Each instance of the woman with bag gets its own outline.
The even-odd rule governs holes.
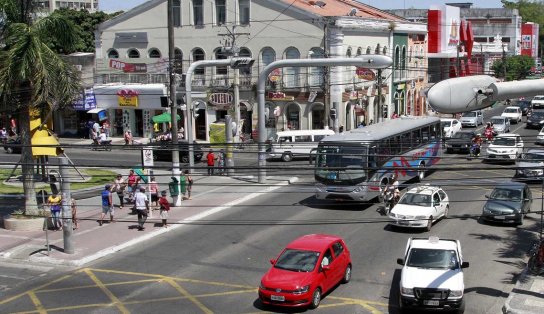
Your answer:
[[[114,179],[114,184],[112,190],[112,192],[116,192],[118,196],[120,202],[119,209],[123,209],[124,203],[124,191],[127,185],[124,181],[124,180],[121,174],[117,174],[117,176],[115,180]]]
[[[191,194],[193,183],[193,179],[189,172],[189,170],[185,170],[184,172],[187,180],[187,191],[188,195],[187,199],[190,200],[191,200]]]

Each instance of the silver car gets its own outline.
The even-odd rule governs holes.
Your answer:
[[[483,125],[483,114],[481,110],[474,110],[476,111],[471,111],[463,113],[461,118],[460,121],[462,125],[462,127],[469,126],[476,127],[479,125]]]
[[[493,126],[494,131],[499,134],[506,133],[510,132],[510,119],[506,117],[500,116],[493,116],[490,120],[489,122],[491,122]]]

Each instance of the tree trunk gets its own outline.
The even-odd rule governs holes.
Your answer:
[[[28,215],[37,215],[39,212],[36,198],[34,168],[34,161],[32,153],[31,142],[30,121],[28,107],[21,110],[21,114],[19,115],[20,125],[20,134],[22,146],[21,163],[24,193],[25,197],[25,206],[24,213]]]

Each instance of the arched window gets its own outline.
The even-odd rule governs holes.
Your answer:
[[[284,86],[289,88],[291,87],[295,87],[299,86],[300,82],[300,67],[285,67],[283,73],[283,78]],[[285,59],[300,59],[300,54],[299,50],[293,47],[291,47],[286,49],[285,54]]]
[[[383,55],[387,55],[387,50],[388,52],[387,46],[384,46],[383,49]]]
[[[215,51],[215,59],[218,60],[223,60],[228,58],[227,54],[221,49],[223,48],[217,48]],[[224,65],[220,66],[216,66],[216,74],[219,75],[227,75],[228,73],[228,67],[227,65]]]
[[[119,58],[119,54],[117,50],[113,49],[111,49],[108,53],[108,58],[113,59]]]
[[[325,71],[324,67],[311,67],[309,70],[309,82],[310,88],[319,88],[323,86],[324,80],[323,81]],[[310,51],[310,58],[313,59],[324,58],[324,52],[322,48],[312,48]]]
[[[174,50],[174,72],[178,74],[183,74],[183,54],[181,50],[182,49],[176,48]]]
[[[159,50],[155,48],[149,50],[149,58],[161,58],[161,54]]]
[[[350,47],[348,47],[346,53],[346,55],[348,58],[352,57],[352,48]]]
[[[252,57],[251,51],[247,48],[241,48],[239,52],[239,56],[241,57],[245,57],[250,58]],[[248,67],[249,68],[241,68],[240,70],[240,74],[245,75],[251,75],[252,71],[252,69]]]
[[[356,54],[356,56],[358,56],[362,55],[362,48],[360,47],[358,47]]]
[[[375,50],[375,54],[380,54],[381,50],[381,47],[379,43],[378,43]]]
[[[371,54],[371,48],[369,45],[366,50],[366,54]]]
[[[267,47],[263,49],[261,53],[261,63],[263,68],[269,64],[275,61],[276,57],[275,51],[271,48],[269,47]]]
[[[403,46],[402,49],[401,62],[400,67],[401,65],[401,74],[404,79],[406,76],[406,71],[407,55],[406,46]]]
[[[173,15],[173,26],[176,27],[181,27],[181,0],[173,0],[173,5],[172,9]]]
[[[400,72],[401,56],[400,51],[400,47],[398,46],[396,46],[394,52],[393,58],[394,62],[394,67],[393,67],[395,71],[395,79],[400,79],[401,74]]]
[[[134,49],[129,49],[127,53],[128,58],[140,58],[140,54],[138,50]]]
[[[193,50],[193,62],[200,61],[205,59],[205,55],[203,50],[201,48],[197,48]],[[205,73],[205,69],[204,67],[200,67],[195,69],[194,73],[198,75],[204,75]]]

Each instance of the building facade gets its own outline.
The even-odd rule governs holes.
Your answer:
[[[64,0],[58,1],[60,0],[36,0],[37,6],[37,11],[45,13],[51,13],[57,9],[65,8],[67,9],[80,10],[84,9],[92,13],[97,11],[99,8],[99,0],[70,0],[68,1]]]

